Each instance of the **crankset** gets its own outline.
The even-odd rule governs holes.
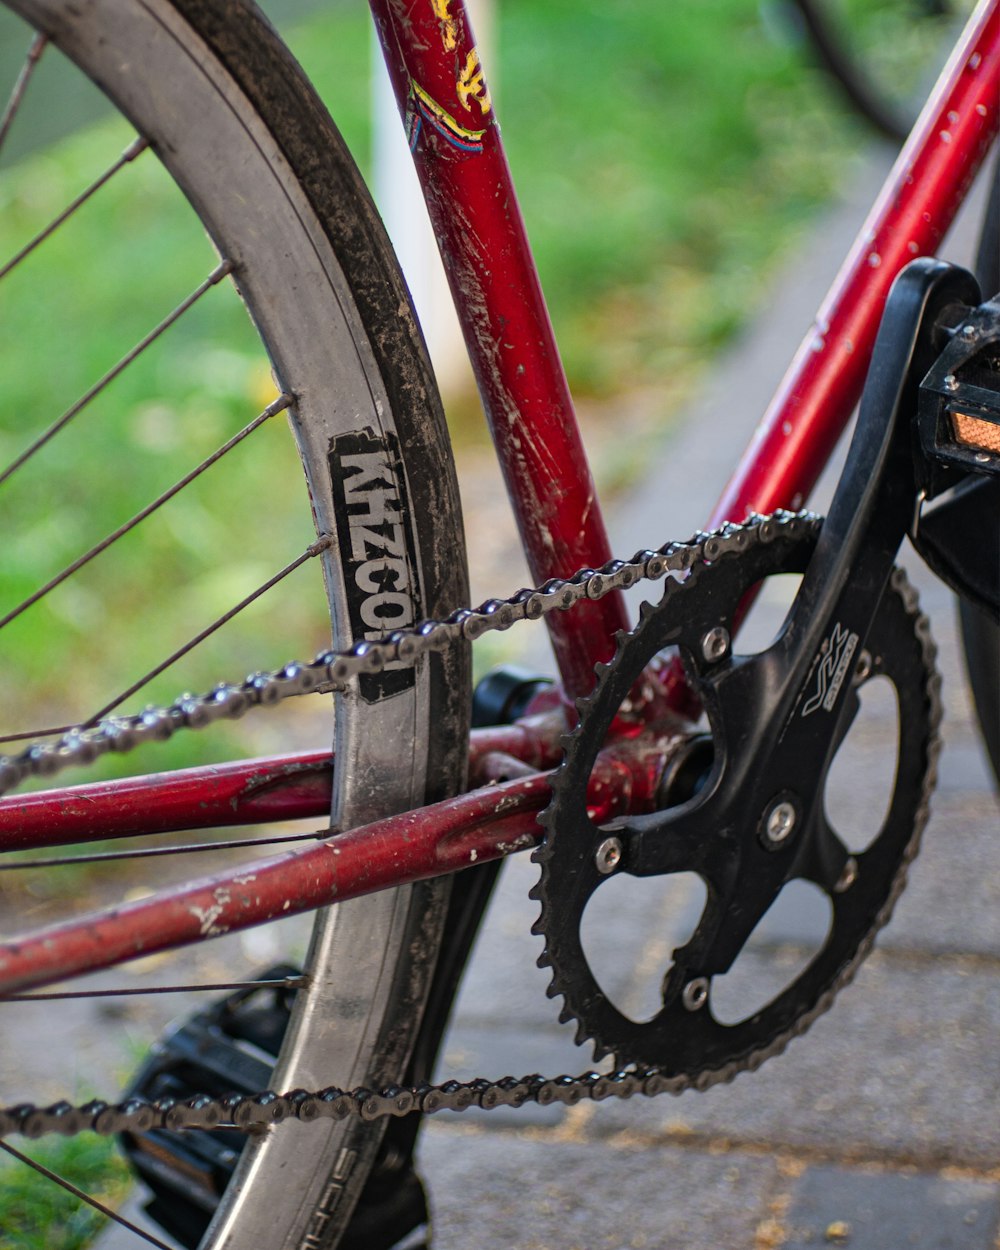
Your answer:
[[[982,440],[998,429],[981,394],[961,397],[978,424],[942,423],[924,416],[938,444],[918,439],[917,412],[922,383],[948,343],[996,343],[996,311],[970,315],[980,296],[971,275],[943,263],[917,260],[899,276],[889,296],[850,453],[826,521],[804,531],[775,517],[748,531],[745,549],[697,563],[683,581],[670,582],[658,607],[644,606],[638,628],[619,638],[617,655],[599,674],[554,781],[545,842],[534,854],[542,872],[532,895],[542,904],[535,930],[546,938],[539,964],[553,969],[549,995],[564,997],[562,1019],[578,1021],[577,1042],[592,1040],[595,1053],[707,1086],[758,1064],[810,1025],[851,977],[888,919],[918,845],[934,778],[939,704],[933,645],[904,576],[892,564],[922,500],[970,479],[975,490],[994,457],[955,445],[960,427]],[[664,795],[660,810],[596,825],[585,803],[588,779],[615,718],[646,666],[665,648],[675,648],[707,715],[711,741],[702,775],[680,798]],[[664,876],[696,873],[706,888],[706,902],[689,942],[675,950],[653,1018],[638,1022],[623,1014],[607,997],[585,954],[580,930],[589,901],[611,875]],[[827,938],[806,968],[772,1000],[744,1020],[725,1022],[713,1009],[713,993],[785,886],[798,880],[819,888],[830,903]],[[892,799],[875,835],[853,851],[851,832],[833,826],[824,799],[831,765],[857,714],[859,688],[876,676],[889,679],[900,713]],[[802,573],[800,588],[777,639],[760,655],[739,655],[732,640],[755,587],[775,573]],[[957,585],[976,579],[951,526],[942,558]],[[934,401],[932,373],[924,399],[925,411]],[[953,400],[955,376],[939,383]]]

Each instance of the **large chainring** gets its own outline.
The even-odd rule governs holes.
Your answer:
[[[775,644],[759,656],[740,657],[728,649],[735,621],[750,589],[774,574],[804,572],[815,545],[820,524],[784,524],[776,517],[749,529],[746,547],[694,565],[685,581],[670,581],[657,608],[645,604],[636,630],[619,636],[617,654],[608,666],[599,666],[595,691],[579,704],[580,720],[553,781],[552,802],[542,817],[547,839],[534,855],[542,874],[531,895],[542,904],[535,930],[547,942],[538,963],[553,970],[548,995],[564,997],[561,1019],[578,1021],[577,1043],[592,1040],[595,1056],[657,1069],[667,1077],[685,1076],[704,1088],[779,1052],[831,1004],[836,992],[849,981],[890,916],[926,821],[938,747],[939,688],[928,624],[902,571],[894,570],[861,649],[838,665],[838,638],[827,638],[809,676],[820,696],[835,671],[853,687],[825,728],[830,740],[814,775],[788,775],[771,800],[762,805],[753,785],[767,764],[756,759],[764,736],[751,699],[732,697],[733,673],[742,666],[744,692],[767,680],[767,666],[779,663]],[[679,805],[597,827],[587,814],[587,783],[612,721],[650,661],[667,647],[678,647],[689,680],[703,701],[712,734],[712,761],[699,792]],[[706,883],[706,903],[691,940],[674,952],[657,1014],[642,1023],[628,1018],[608,999],[586,958],[580,928],[589,900],[613,872],[644,876],[694,872]],[[726,973],[785,884],[798,879],[814,883],[830,898],[831,919],[826,939],[804,971],[748,1019],[724,1024],[713,1011],[713,978]],[[885,816],[863,851],[852,854],[824,811],[824,792],[831,764],[859,710],[858,688],[880,675],[890,681],[899,705],[894,788]],[[734,819],[733,784],[748,801]],[[802,715],[806,690],[792,715]]]

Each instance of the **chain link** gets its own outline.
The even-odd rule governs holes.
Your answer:
[[[234,1127],[245,1131],[275,1125],[284,1121],[352,1118],[369,1121],[421,1112],[429,1115],[445,1110],[460,1112],[475,1108],[521,1107],[525,1103],[574,1105],[581,1101],[680,1092],[692,1083],[683,1077],[667,1078],[655,1071],[621,1070],[607,1074],[591,1071],[576,1077],[564,1075],[548,1079],[536,1073],[519,1079],[509,1076],[494,1080],[448,1081],[440,1085],[392,1086],[376,1092],[362,1087],[347,1092],[334,1086],[317,1091],[295,1090],[282,1095],[269,1090],[248,1095],[234,1094],[216,1098],[201,1094],[182,1100],[166,1098],[150,1102],[135,1098],[115,1105],[96,1100],[77,1106],[64,1101],[42,1109],[28,1103],[0,1110],[0,1138],[17,1133],[32,1139],[50,1133],[72,1136],[88,1129],[105,1136],[123,1133],[144,1133],[154,1129],[178,1129]]]

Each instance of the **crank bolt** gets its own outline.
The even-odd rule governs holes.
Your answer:
[[[794,802],[787,798],[781,798],[773,801],[765,811],[761,821],[761,830],[764,843],[768,849],[776,849],[785,843],[796,826],[798,815]]]
[[[728,653],[730,646],[730,635],[724,627],[715,627],[706,633],[702,640],[702,652],[705,660],[711,663],[715,663],[723,659]]]
[[[681,997],[684,1008],[690,1012],[700,1011],[707,1003],[709,994],[709,983],[706,978],[702,977],[691,980],[684,988]]]
[[[849,857],[846,861],[840,877],[834,886],[835,893],[844,893],[853,885],[857,878],[858,872],[858,865],[857,860],[853,857]]]
[[[596,867],[601,875],[609,875],[614,871],[622,859],[623,851],[623,845],[620,839],[616,837],[609,837],[602,841],[598,846],[595,856]]]
[[[854,676],[854,680],[856,684],[862,683],[870,677],[872,670],[872,658],[869,652],[862,650],[856,663]]]

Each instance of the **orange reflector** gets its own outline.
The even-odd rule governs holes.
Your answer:
[[[952,410],[951,414],[956,441],[968,447],[1000,454],[1000,425],[976,416]]]

